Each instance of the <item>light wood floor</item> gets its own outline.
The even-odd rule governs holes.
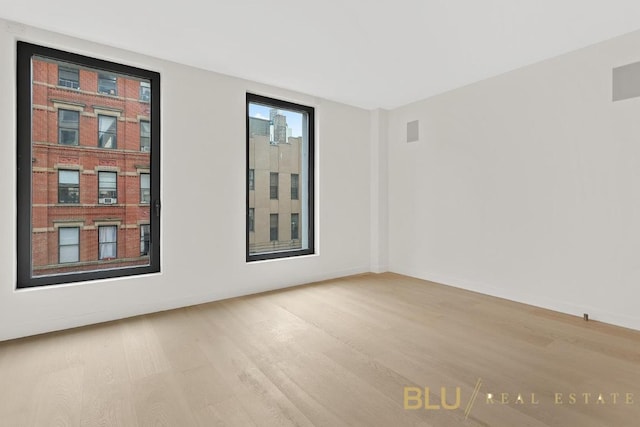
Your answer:
[[[344,425],[369,426],[640,426],[640,333],[397,275],[385,274],[358,276],[171,311],[67,331],[0,343],[0,426],[253,426],[310,425],[334,427]],[[424,409],[424,399],[410,399],[406,402],[421,409],[404,409],[404,387],[430,388],[428,405],[441,409]],[[456,387],[460,387],[461,402],[457,409],[443,409],[439,398],[444,393],[447,405],[456,407]],[[627,404],[627,393],[633,393],[633,404]],[[487,392],[493,394],[493,403],[487,401]],[[499,403],[505,392],[508,404]],[[477,387],[476,399],[469,405]]]

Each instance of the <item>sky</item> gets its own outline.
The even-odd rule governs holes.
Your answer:
[[[286,116],[287,126],[292,129],[292,135],[290,136],[297,137],[302,136],[302,120],[303,116],[302,113],[287,110],[279,109],[280,112]],[[258,104],[249,103],[249,116],[268,120],[270,116],[270,107]]]

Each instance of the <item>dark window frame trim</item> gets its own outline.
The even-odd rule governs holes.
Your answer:
[[[161,271],[160,225],[161,201],[160,175],[161,161],[160,155],[161,97],[161,73],[131,66],[21,41],[17,41],[16,93],[17,121],[17,209],[16,222],[17,276],[16,289],[37,287],[157,273]],[[32,87],[31,74],[31,61],[34,56],[44,57],[53,61],[61,61],[76,65],[80,68],[90,68],[150,81],[151,93],[150,111],[151,125],[151,206],[150,215],[151,241],[148,265],[79,272],[32,277],[32,236],[31,229],[32,219],[31,198],[32,184],[31,169],[32,165],[31,126],[32,109],[31,100]]]
[[[308,106],[247,92],[245,105],[246,135],[246,170],[250,170],[249,157],[250,148],[249,117],[249,104],[254,103],[303,113],[308,115],[308,164],[306,165],[308,173],[308,182],[299,183],[299,192],[303,185],[307,185],[308,201],[306,208],[308,213],[308,249],[290,250],[256,254],[250,254],[249,249],[250,234],[249,229],[249,210],[250,194],[248,176],[245,184],[246,194],[245,224],[246,236],[246,262],[287,258],[315,254],[315,213],[314,209],[315,181],[315,108]],[[299,229],[299,233],[304,232]]]

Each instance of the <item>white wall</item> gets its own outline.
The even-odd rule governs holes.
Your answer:
[[[0,156],[0,234],[0,340],[77,326],[335,277],[370,271],[370,115],[367,111],[311,97],[79,40],[0,20]],[[16,40],[23,40],[158,71],[162,80],[162,274],[16,291],[16,202],[16,145],[15,78]],[[310,105],[316,108],[317,130],[316,143],[317,151],[316,234],[318,255],[247,264],[245,258],[245,95],[248,91]]]
[[[389,112],[389,270],[581,316],[585,312],[597,320],[640,329],[640,98],[612,103],[612,68],[640,60],[640,32],[636,32]],[[406,121],[420,120],[420,142],[405,142]]]

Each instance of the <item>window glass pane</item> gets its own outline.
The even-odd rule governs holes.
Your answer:
[[[150,151],[150,136],[151,132],[150,127],[150,123],[147,121],[140,121],[140,146],[142,151]]]
[[[17,162],[18,166],[17,217],[17,267],[19,288],[83,281],[159,271],[160,213],[148,205],[140,206],[137,195],[144,186],[143,198],[150,201],[152,196],[159,195],[160,169],[159,156],[151,156],[151,147],[159,147],[159,103],[150,101],[152,91],[159,94],[160,75],[155,72],[17,41]],[[148,89],[148,102],[137,98],[137,89],[142,86]],[[141,169],[148,173],[141,180],[137,178]],[[141,150],[141,136],[149,149]],[[79,81],[86,82],[81,89],[76,91]],[[122,95],[117,98],[97,94]],[[117,94],[118,87],[127,92]]]
[[[149,251],[150,243],[150,225],[140,225],[140,255],[143,256],[148,255]]]
[[[60,170],[58,173],[58,203],[79,203],[79,171],[74,171]]]
[[[247,203],[249,227],[247,227],[248,236],[247,261],[313,253],[313,140],[313,108],[251,94],[247,94],[247,133],[248,177]]]
[[[139,95],[140,100],[145,102],[149,102],[151,98],[151,91],[150,84],[147,82],[140,82],[140,97]]]
[[[79,262],[79,228],[75,227],[73,228],[59,228],[59,263]]]
[[[150,193],[150,175],[148,174],[140,174],[140,195],[141,193],[140,199],[141,203],[150,203],[151,194]]]
[[[117,258],[117,226],[99,226],[99,259],[112,259]]]
[[[62,184],[79,184],[79,175],[78,171],[70,171],[60,170],[59,173],[59,182]]]
[[[117,77],[112,75],[104,74],[100,73],[98,76],[98,92],[100,93],[112,95],[117,95]]]
[[[99,147],[106,148],[116,148],[117,126],[117,120],[115,117],[107,116],[98,116],[99,122]]]
[[[79,228],[60,228],[59,233],[60,245],[74,245],[79,243]]]
[[[78,247],[74,245],[75,246],[61,246],[59,253],[59,262],[62,263],[78,262]]]
[[[59,78],[58,85],[67,87],[75,89],[79,89],[79,74],[78,69],[71,68],[67,67],[59,66]]]
[[[99,172],[99,186],[98,191],[99,199],[99,203],[112,204],[116,202],[117,198],[117,172]]]
[[[60,109],[58,113],[59,144],[70,145],[78,145],[79,112]]]

